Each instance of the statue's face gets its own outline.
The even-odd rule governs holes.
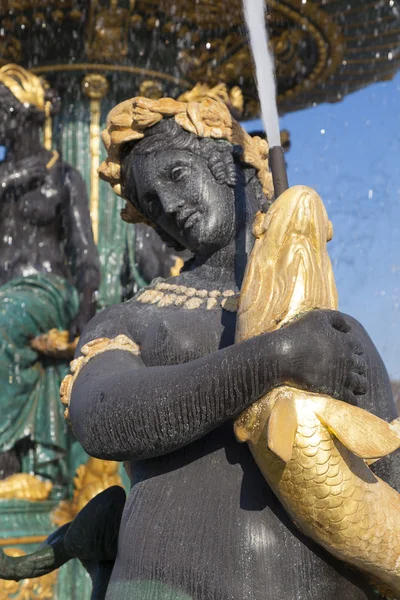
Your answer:
[[[125,182],[124,188],[126,196],[129,200],[129,190],[134,186],[136,198],[141,210],[181,245],[196,254],[210,254],[227,245],[234,238],[236,229],[235,206],[235,196],[234,189],[225,184],[218,184],[204,159],[190,151],[165,148],[149,154],[138,155],[132,154],[126,164]]]

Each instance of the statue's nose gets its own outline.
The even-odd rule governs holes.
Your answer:
[[[179,211],[183,204],[174,192],[170,191],[163,190],[163,191],[159,196],[161,204],[165,213],[169,215],[174,215]]]

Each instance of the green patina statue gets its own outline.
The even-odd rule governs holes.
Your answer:
[[[74,339],[95,312],[95,293],[99,285],[100,274],[97,250],[93,240],[85,184],[79,173],[61,159],[57,152],[45,149],[40,140],[47,102],[44,87],[40,79],[16,65],[7,65],[0,70],[0,143],[3,147],[4,160],[0,165],[0,370],[2,416],[0,429],[0,498],[22,498],[41,501],[50,495],[59,498],[72,478],[66,459],[73,439],[66,426],[59,404],[58,389],[68,367],[68,351],[74,348],[68,341]],[[17,477],[21,472],[37,478]]]

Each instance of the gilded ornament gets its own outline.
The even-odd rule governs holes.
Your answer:
[[[39,110],[44,112],[45,108],[45,94],[43,85],[40,78],[16,64],[7,64],[0,68],[0,82],[7,87],[20,103],[25,104],[33,105]]]
[[[52,118],[51,113],[52,105],[51,101],[45,101],[45,119],[43,135],[43,144],[46,149],[50,151],[52,148]],[[42,83],[45,90],[49,89],[50,87],[49,83],[42,77]]]
[[[273,196],[272,180],[268,165],[268,145],[266,141],[258,137],[251,137],[232,116],[224,103],[211,98],[206,98],[198,102],[182,102],[167,98],[152,100],[142,97],[137,97],[123,102],[115,107],[109,114],[107,120],[107,127],[102,134],[102,139],[108,154],[107,158],[101,165],[99,169],[100,177],[109,183],[117,194],[122,195],[120,178],[121,174],[120,157],[121,148],[125,143],[143,138],[145,130],[167,117],[174,117],[176,121],[183,129],[203,138],[222,139],[242,146],[243,150],[242,160],[256,169],[265,194],[269,198]],[[131,207],[129,217],[132,222],[143,222],[144,217],[135,207]]]
[[[101,102],[108,92],[109,86],[107,79],[104,75],[97,73],[87,74],[82,83],[82,88],[84,92],[90,100],[90,111],[91,115],[90,126],[90,146],[91,168],[90,208],[90,213],[95,243],[98,243],[99,225],[99,182],[97,173],[100,162],[100,134]]]
[[[229,92],[227,85],[223,83],[220,83],[213,87],[211,87],[205,83],[197,83],[193,89],[182,94],[178,99],[178,101],[185,102],[199,102],[207,97],[224,103],[232,112],[235,111],[235,115],[239,118],[243,115],[244,103],[243,94],[239,86],[235,86]]]
[[[128,50],[129,17],[130,17],[132,10],[119,6],[118,0],[110,0],[109,6],[102,5],[99,0],[93,0],[90,4],[90,10],[89,27],[87,43],[87,54],[90,60],[100,61],[101,60],[117,60],[127,56]]]
[[[39,335],[31,340],[30,344],[33,349],[42,354],[59,359],[72,359],[79,337],[72,341],[69,340],[70,335],[68,330],[61,331],[56,329],[52,329],[48,333]]]
[[[58,574],[58,570],[40,577],[29,579],[25,579],[19,582],[3,580],[0,579],[0,598],[3,600],[52,600],[54,597]],[[22,549],[16,548],[6,548],[4,553],[15,558],[27,555]]]
[[[119,463],[115,461],[106,461],[90,457],[87,463],[78,467],[74,481],[74,490],[72,499],[63,501],[62,500],[52,514],[52,520],[54,524],[60,527],[66,523],[72,521],[82,508],[94,497],[109,487],[117,485],[123,487],[121,478],[119,474]]]
[[[399,598],[400,591],[400,498],[398,493],[370,471],[368,464],[400,448],[400,427],[397,421],[390,424],[361,409],[326,396],[302,391],[286,385],[276,389],[247,409],[235,422],[235,432],[239,441],[247,441],[254,457],[266,480],[300,529],[335,556],[361,570],[381,589],[390,590],[389,598]],[[254,227],[256,240],[246,271],[238,309],[237,342],[278,328],[308,311],[318,308],[336,309],[338,300],[331,263],[325,245],[332,236],[332,228],[321,200],[313,190],[303,185],[286,190],[265,214],[258,214]]]
[[[51,150],[52,156],[46,165],[46,169],[50,170],[56,163],[58,161],[59,157],[59,153],[55,150]]]
[[[86,75],[82,83],[82,88],[84,92],[90,100],[102,100],[106,95],[109,89],[109,85],[106,77],[98,73],[91,73]]]
[[[22,58],[22,47],[21,43],[18,38],[13,35],[4,33],[6,34],[0,38],[0,65],[5,65],[10,62],[19,62]]]
[[[139,90],[139,95],[144,96],[151,99],[157,100],[163,96],[163,91],[161,83],[157,81],[153,80],[146,80],[141,83]]]
[[[199,80],[211,87],[222,82],[230,87],[240,82],[245,95],[243,112],[247,117],[259,115],[250,57],[246,42],[239,31],[243,19],[240,0],[231,0],[228,12],[224,0],[199,0],[196,4],[182,0],[141,0],[135,3],[119,0],[92,0],[88,11],[83,11],[77,0],[33,3],[6,0],[4,10],[0,10],[0,28],[5,32],[0,38],[0,64],[17,63],[39,51],[36,70],[47,72],[91,70],[94,62],[103,73],[107,70],[123,73],[129,68],[142,77],[164,81],[177,66],[182,76],[174,77],[181,94]],[[398,17],[387,2],[374,6],[375,14],[366,20],[361,17],[364,6],[360,0],[350,7],[344,0],[305,2],[298,0],[267,0],[267,18],[276,59],[280,110],[285,112],[309,106],[314,102],[331,101],[377,79],[391,79],[400,66],[395,54],[398,47]],[[82,25],[75,64],[54,64],[53,45],[45,43],[41,49],[34,42],[32,7],[40,10],[47,31],[56,30],[64,39],[76,24]],[[147,54],[140,56],[131,32],[141,33],[148,25],[155,34],[155,40],[160,50],[168,53],[164,69],[155,70],[144,68],[151,57]],[[89,59],[85,64],[80,53],[83,46]],[[138,94],[133,80],[131,95]],[[12,20],[8,14],[9,10],[13,11]]]
[[[170,272],[171,276],[173,276],[174,277],[179,275],[183,266],[184,266],[184,262],[182,258],[181,257],[177,257],[173,266],[171,267]]]
[[[81,347],[81,356],[71,362],[70,367],[71,374],[67,375],[62,381],[60,389],[61,402],[66,406],[65,413],[65,417],[68,418],[69,410],[69,404],[73,385],[81,370],[91,359],[100,354],[112,350],[122,350],[127,351],[137,356],[141,353],[138,345],[125,335],[120,335],[113,339],[105,338],[100,338],[93,340]]]
[[[34,502],[39,502],[47,500],[50,496],[53,486],[53,484],[49,481],[43,480],[36,476],[26,473],[18,473],[8,477],[5,479],[0,481],[0,500],[24,500]]]

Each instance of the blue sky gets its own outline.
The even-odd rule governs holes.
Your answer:
[[[290,185],[303,184],[313,187],[321,195],[334,226],[334,239],[329,246],[339,292],[340,309],[356,317],[366,328],[381,353],[392,379],[400,379],[400,74],[390,82],[376,84],[347,97],[340,104],[327,104],[285,116],[281,120],[281,127],[290,130],[292,147],[287,157]],[[247,123],[247,129],[261,129],[260,122]]]

